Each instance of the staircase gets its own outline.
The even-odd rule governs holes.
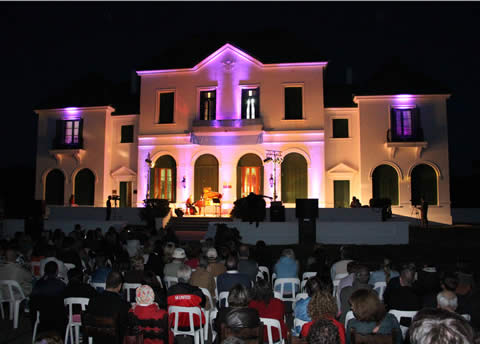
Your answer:
[[[231,222],[233,218],[227,217],[221,217],[194,216],[190,217],[172,217],[169,222],[169,226],[172,226],[176,232],[188,232],[195,231],[206,232],[208,228],[208,224],[211,222]]]

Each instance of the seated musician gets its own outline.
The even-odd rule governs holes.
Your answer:
[[[191,215],[195,215],[197,212],[197,210],[194,204],[192,204],[192,196],[190,195],[186,202],[187,213]]]

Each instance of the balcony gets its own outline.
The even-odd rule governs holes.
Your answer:
[[[192,124],[192,130],[194,133],[205,132],[243,132],[247,131],[256,132],[260,133],[263,129],[263,121],[260,117],[256,119],[237,119],[215,120],[194,120]]]
[[[413,135],[409,136],[401,136],[394,134],[390,128],[387,131],[385,147],[389,150],[390,158],[393,159],[397,153],[398,149],[413,149],[417,159],[421,157],[422,150],[428,148],[428,143],[424,139],[423,128],[419,128],[414,131]]]
[[[257,144],[263,142],[263,122],[261,118],[257,119],[239,119],[217,120],[194,120],[192,124],[191,142],[195,144],[212,146],[225,145],[234,145]]]
[[[73,157],[79,164],[83,156],[84,156],[85,152],[83,148],[83,139],[80,138],[79,142],[74,144],[68,144],[64,143],[62,139],[55,138],[52,143],[52,149],[48,153],[53,156],[57,162],[57,163],[61,163],[62,159],[69,156]]]

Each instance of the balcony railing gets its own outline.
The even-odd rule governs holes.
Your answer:
[[[412,135],[406,136],[402,135],[398,135],[391,130],[393,129],[388,129],[387,132],[387,142],[423,142],[424,140],[423,128],[417,128],[417,129],[413,131]]]
[[[52,149],[57,150],[79,149],[83,149],[83,139],[79,139],[79,142],[77,143],[68,144],[62,141],[64,140],[57,138],[55,138],[52,143]]]

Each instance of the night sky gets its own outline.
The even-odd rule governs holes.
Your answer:
[[[67,106],[112,105],[121,113],[138,113],[138,80],[134,75],[135,70],[191,67],[228,41],[264,62],[329,61],[325,77],[326,89],[344,84],[346,67],[353,69],[353,85],[363,86],[386,64],[395,62],[421,73],[452,93],[448,106],[451,173],[456,176],[472,174],[472,160],[480,160],[478,132],[480,110],[478,106],[479,72],[480,3],[474,2],[178,2],[106,2],[1,2],[0,7],[1,91],[3,121],[0,134],[2,151],[1,167],[35,167],[36,117],[32,109]],[[347,100],[352,98],[348,91]]]

